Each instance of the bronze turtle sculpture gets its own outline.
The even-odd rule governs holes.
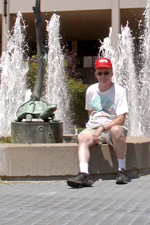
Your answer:
[[[46,122],[50,121],[48,120],[53,120],[55,115],[54,116],[54,112],[57,108],[57,105],[55,104],[49,105],[44,101],[40,101],[42,100],[35,101],[29,100],[29,101],[25,103],[21,106],[20,105],[19,109],[18,109],[16,114],[17,118],[16,122],[20,122],[23,120],[21,119],[26,119],[26,122],[31,122],[32,120],[32,118],[38,118],[44,120]]]

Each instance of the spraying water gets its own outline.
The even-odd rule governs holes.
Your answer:
[[[117,83],[126,89],[127,96],[129,108],[129,114],[126,120],[126,126],[128,127],[129,131],[128,135],[133,136],[150,136],[149,122],[150,116],[150,103],[149,99],[150,91],[149,85],[150,81],[150,38],[149,32],[150,28],[149,19],[150,17],[146,14],[149,14],[149,5],[146,9],[145,16],[146,26],[144,34],[143,43],[141,47],[141,51],[142,53],[141,58],[143,63],[138,70],[135,69],[134,56],[134,51],[135,51],[134,47],[133,40],[130,29],[127,22],[127,24],[125,27],[121,27],[121,33],[118,37],[118,49],[115,51],[112,46],[112,30],[110,29],[109,37],[103,40],[105,41],[100,43],[103,45],[100,47],[99,56],[110,58],[112,62],[113,66],[114,76],[113,81]],[[140,70],[141,66],[143,68]],[[138,73],[135,72],[138,71]]]
[[[139,96],[140,102],[140,112],[142,124],[142,134],[145,136],[150,136],[150,0],[147,1],[147,6],[144,13],[145,20],[144,21],[144,32],[141,36],[140,38],[142,41],[140,47],[140,63],[141,69],[139,73],[140,94]]]
[[[140,136],[141,132],[140,127],[141,127],[139,123],[140,119],[139,110],[138,87],[134,61],[134,46],[132,37],[130,29],[128,25],[128,24],[123,28],[122,26],[121,30],[121,34],[119,35],[118,52],[118,60],[116,65],[117,69],[118,83],[126,89],[127,96],[129,108],[130,113],[127,119],[127,125],[129,128],[129,135],[132,136]]]
[[[24,60],[25,48],[25,24],[23,20],[21,12],[18,12],[16,20],[14,27],[12,31],[12,35],[9,35],[8,38],[7,47],[7,51],[2,53],[1,62],[0,60],[1,75],[0,98],[0,119],[1,123],[0,128],[0,134],[10,134],[11,128],[11,122],[15,120],[16,118],[16,112],[20,105],[22,105],[25,99],[26,87],[26,81],[25,76],[28,70],[28,66],[27,61]]]
[[[64,56],[63,56],[60,44],[60,39],[59,30],[60,24],[59,20],[60,16],[53,14],[50,21],[47,25],[48,37],[48,49],[49,47],[48,55],[47,74],[46,90],[45,99],[50,104],[57,104],[57,109],[55,114],[56,118],[57,119],[62,121],[63,123],[64,129],[64,133],[70,133],[70,128],[69,107],[69,97],[67,93],[65,77],[64,60]]]
[[[103,43],[101,40],[99,40],[101,44],[101,46],[99,50],[98,56],[99,58],[101,57],[105,57],[110,59],[112,63],[113,67],[114,74],[112,80],[114,81],[112,82],[117,82],[117,76],[116,67],[113,65],[116,65],[117,59],[117,55],[115,49],[113,48],[112,39],[112,29],[110,26],[109,31],[109,36],[105,38],[104,39]]]

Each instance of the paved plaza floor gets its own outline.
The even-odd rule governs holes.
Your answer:
[[[150,225],[150,175],[146,175],[139,178],[133,179],[126,185],[116,185],[114,180],[97,180],[92,187],[73,189],[66,184],[66,181],[45,181],[41,182],[37,181],[33,182],[0,182],[0,225],[16,225],[20,224],[33,225],[77,225],[81,224],[88,225],[125,225],[129,224],[140,225]]]

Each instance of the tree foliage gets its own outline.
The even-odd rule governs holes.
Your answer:
[[[26,79],[27,89],[30,89],[32,93],[33,91],[36,80],[38,71],[38,57],[37,55],[33,55],[29,61],[28,63],[29,65],[29,69],[27,75],[26,74]],[[45,89],[45,85],[46,79],[45,74],[43,74],[44,78],[43,76],[43,81],[42,92],[41,92],[43,96],[43,94]],[[45,66],[46,68],[46,65]]]
[[[88,86],[88,85],[82,83],[82,81],[78,81],[74,79],[68,79],[67,85],[68,91],[70,98],[70,103],[71,119],[73,120],[73,124],[78,125],[76,126],[81,127],[85,126],[85,121],[86,123],[88,119],[88,115],[86,110],[85,109],[85,96],[86,90]]]

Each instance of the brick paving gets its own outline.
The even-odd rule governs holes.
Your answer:
[[[146,175],[139,178],[133,179],[126,185],[116,185],[114,180],[99,180],[94,183],[93,187],[73,189],[66,185],[66,181],[20,182],[1,182],[0,187],[0,225],[16,225],[20,224],[29,225],[77,225],[81,224],[86,225],[126,225],[130,224],[135,225],[150,225],[150,175]]]

